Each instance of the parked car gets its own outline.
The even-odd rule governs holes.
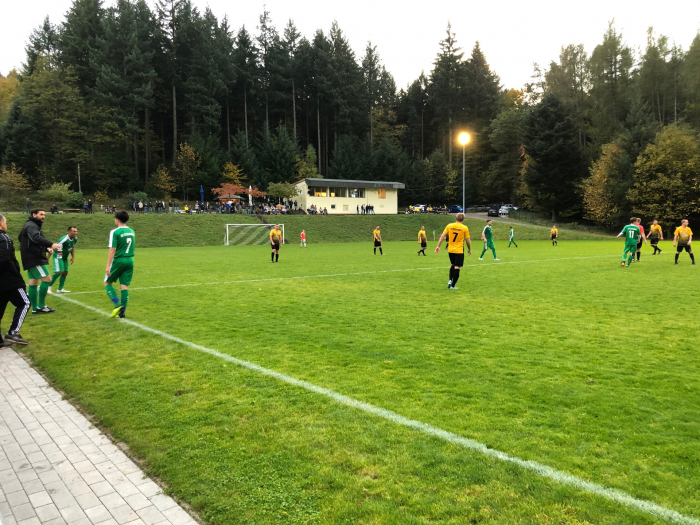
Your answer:
[[[416,205],[410,206],[411,211],[415,212],[416,213],[423,213],[426,211],[427,205],[423,204],[418,204]]]
[[[498,206],[492,206],[488,209],[487,216],[492,217],[499,217],[499,213],[500,207]]]
[[[463,211],[463,210],[462,206],[458,205],[454,204],[456,205],[451,205],[449,209],[449,213],[462,213]]]

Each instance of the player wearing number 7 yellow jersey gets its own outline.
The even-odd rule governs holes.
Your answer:
[[[471,255],[471,244],[469,231],[467,227],[462,224],[465,217],[463,213],[458,213],[456,217],[456,222],[451,224],[447,225],[440,238],[437,246],[434,252],[439,253],[442,241],[447,239],[448,251],[451,264],[448,285],[448,289],[456,289],[456,285],[460,275],[460,269],[464,264],[464,243],[466,242],[468,250],[468,254]]]
[[[124,318],[129,296],[128,287],[131,283],[133,275],[133,262],[135,250],[135,232],[125,225],[129,219],[129,214],[125,211],[119,211],[114,214],[116,228],[110,232],[108,258],[105,273],[104,283],[107,294],[115,307],[110,316]],[[119,280],[121,293],[119,299],[112,284]]]

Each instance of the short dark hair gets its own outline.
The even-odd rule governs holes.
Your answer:
[[[46,211],[42,208],[35,208],[30,211],[30,215],[35,215],[41,211]]]
[[[75,228],[76,229],[78,228],[75,226],[69,226],[67,229],[67,231],[70,231]]]
[[[129,214],[125,210],[121,210],[121,211],[116,212],[114,216],[119,221],[123,223],[127,223],[129,219]]]

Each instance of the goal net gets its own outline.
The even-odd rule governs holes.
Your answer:
[[[268,244],[270,232],[274,228],[274,224],[226,224],[226,233],[224,243],[226,246],[233,245],[257,245]],[[282,233],[282,244],[286,243],[284,232],[284,224],[280,224],[280,229]]]

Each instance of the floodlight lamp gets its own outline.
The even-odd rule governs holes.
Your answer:
[[[470,136],[468,133],[464,132],[460,134],[458,138],[460,144],[464,146],[470,141]]]

